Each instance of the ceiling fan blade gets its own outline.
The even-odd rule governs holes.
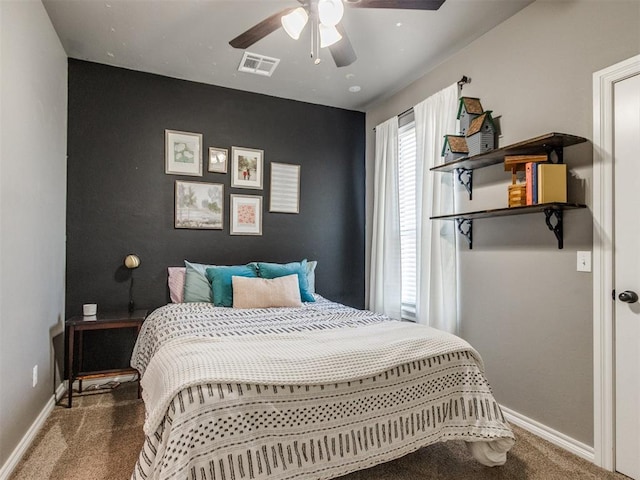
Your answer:
[[[281,17],[291,12],[295,8],[288,8],[272,15],[231,40],[229,43],[232,47],[240,49],[245,49],[275,31],[281,27]]]
[[[342,36],[342,39],[329,47],[332,56],[337,67],[343,67],[352,64],[357,58],[356,54],[343,26],[339,24],[335,27]]]
[[[345,0],[344,4],[349,7],[358,8],[377,8],[400,9],[431,10],[438,10],[445,0]]]

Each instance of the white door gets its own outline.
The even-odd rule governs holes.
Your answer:
[[[614,91],[614,208],[614,271],[615,305],[615,434],[616,470],[636,480],[640,480],[640,303],[637,298],[640,293],[640,74],[615,84]]]

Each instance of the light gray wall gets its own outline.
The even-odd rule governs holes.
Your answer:
[[[593,445],[593,423],[592,274],[576,272],[576,251],[592,249],[592,217],[589,209],[565,213],[565,247],[559,251],[552,233],[547,230],[542,214],[474,221],[474,249],[469,251],[464,240],[458,240],[460,280],[459,289],[461,335],[477,348],[485,360],[487,374],[499,403],[589,445]],[[640,53],[640,1],[565,1],[537,1],[491,31],[399,93],[367,111],[367,259],[369,255],[375,125],[408,108],[468,74],[473,82],[464,88],[463,95],[480,97],[484,108],[501,117],[500,147],[552,131],[592,138],[592,73],[598,70]],[[467,211],[506,207],[509,176],[500,165],[474,171],[473,202],[459,186],[457,192],[458,211]],[[565,149],[565,161],[574,177],[569,183],[569,200],[590,203],[592,164],[591,143]]]
[[[51,398],[55,387],[52,339],[62,332],[64,305],[66,161],[67,83],[67,58],[42,4],[38,1],[2,1],[0,5],[0,111],[0,349],[0,470],[39,414]],[[38,364],[39,376],[37,387],[32,388],[32,367]]]

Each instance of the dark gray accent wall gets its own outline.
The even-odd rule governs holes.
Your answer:
[[[317,260],[316,289],[324,297],[360,308],[364,306],[364,159],[365,119],[363,113],[309,104],[69,59],[66,315],[80,314],[82,303],[97,302],[101,311],[127,309],[130,272],[122,266],[125,255],[136,252],[142,264],[134,273],[134,295],[137,307],[155,308],[168,302],[167,267],[183,265],[183,260],[224,265],[260,261],[287,262],[305,258]],[[264,190],[230,188],[230,174],[207,173],[206,158],[202,177],[165,175],[164,147],[165,129],[202,133],[204,157],[209,146],[228,148],[239,146],[264,150]],[[174,187],[176,180],[224,183],[225,197],[223,230],[174,229]],[[271,161],[301,165],[300,214],[268,213]],[[229,231],[229,193],[263,195],[263,236],[230,236]]]

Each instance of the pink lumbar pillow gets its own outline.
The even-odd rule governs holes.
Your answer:
[[[168,267],[168,282],[170,297],[172,303],[183,303],[184,290],[186,267]]]
[[[283,307],[298,307],[302,306],[297,273],[272,279],[243,277],[237,276],[232,276],[233,300],[233,308],[260,308]]]

